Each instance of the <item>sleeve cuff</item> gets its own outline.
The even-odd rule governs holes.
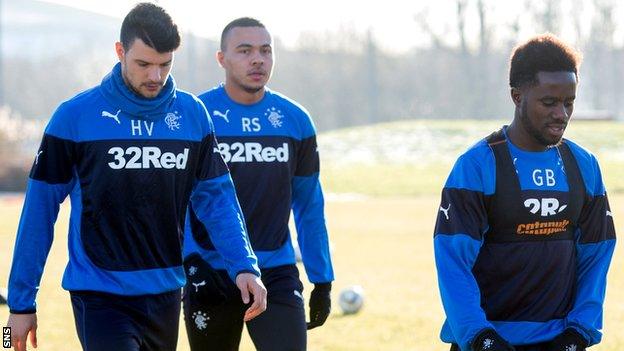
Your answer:
[[[36,309],[19,310],[9,309],[9,312],[12,314],[32,314],[36,313]]]
[[[571,324],[565,329],[570,329],[577,333],[580,337],[582,337],[587,344],[588,345],[592,344],[591,343],[591,339],[589,335],[582,327],[577,324]]]
[[[332,283],[330,282],[326,282],[324,283],[314,283],[314,289],[320,292],[328,292],[328,294],[331,290]]]
[[[262,276],[257,272],[252,270],[240,270],[242,271],[238,271],[235,276],[236,277],[241,274],[244,273],[249,273],[254,275],[258,277]]]

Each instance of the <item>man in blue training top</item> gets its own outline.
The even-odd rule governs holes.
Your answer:
[[[441,340],[453,344],[450,350],[501,351],[580,351],[601,341],[602,313],[607,274],[615,244],[615,231],[607,197],[597,160],[590,152],[562,137],[572,115],[576,93],[580,54],[551,34],[538,36],[515,48],[510,63],[511,98],[516,107],[513,122],[482,140],[459,157],[444,187],[434,235],[434,245],[440,292],[447,318],[441,330]]]
[[[260,280],[257,260],[249,243],[229,172],[218,151],[211,121],[204,106],[195,96],[177,89],[170,72],[175,51],[181,42],[177,27],[163,9],[151,3],[140,3],[124,19],[116,51],[120,61],[98,86],[84,92],[61,104],[49,122],[31,172],[16,241],[9,283],[9,319],[15,350],[25,350],[27,336],[36,348],[36,314],[35,297],[53,237],[53,226],[61,203],[69,194],[72,206],[69,229],[69,260],[63,279],[63,287],[70,291],[78,335],[83,348],[87,350],[172,350],[176,349],[180,306],[180,288],[186,283],[181,252],[186,209],[192,209],[196,218],[210,230],[211,238],[223,258],[229,275],[234,279],[244,302],[249,302],[251,293],[255,300],[246,313],[247,318],[254,318],[266,308],[266,292]]]
[[[257,256],[262,278],[268,292],[268,305],[265,314],[246,324],[257,350],[306,350],[306,330],[322,325],[330,314],[330,288],[334,278],[323,209],[324,203],[319,177],[319,159],[313,122],[305,109],[286,97],[265,87],[270,77],[274,60],[272,38],[263,24],[254,18],[239,18],[229,23],[223,30],[217,60],[225,70],[225,83],[199,96],[214,119],[219,150],[228,164],[245,218],[252,246]],[[185,263],[188,281],[183,300],[187,331],[192,350],[238,350],[244,320],[243,315],[244,305],[234,297],[235,290],[224,269],[224,263],[207,234],[211,231],[198,220],[194,211],[190,211],[185,244]],[[299,245],[308,278],[314,285],[310,299],[310,322],[306,325],[303,291],[296,263],[288,225],[291,209],[293,210]]]

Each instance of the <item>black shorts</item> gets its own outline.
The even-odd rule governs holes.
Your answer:
[[[70,291],[76,327],[79,339],[84,350],[93,351],[172,351],[176,349],[178,335],[181,293],[179,289],[173,291],[154,295],[126,296],[90,291]]]
[[[188,274],[190,266],[186,264],[188,282],[184,289],[183,299],[185,322],[191,350],[238,350],[243,326],[243,315],[249,305],[243,304],[239,290],[224,270],[213,270],[213,276],[201,269],[210,270],[206,263],[195,266],[193,275]],[[259,316],[247,323],[249,334],[257,350],[277,351],[281,350],[297,351],[306,349],[306,325],[303,298],[303,285],[299,279],[299,274],[295,264],[261,269],[263,282],[268,292],[268,303],[267,310]]]
[[[541,344],[526,345],[518,346],[514,346],[515,350],[518,351],[548,351],[548,350],[545,343],[539,343]],[[460,351],[460,349],[457,344],[452,344],[450,351]]]

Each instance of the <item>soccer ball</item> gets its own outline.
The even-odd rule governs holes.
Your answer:
[[[358,312],[362,307],[364,302],[364,292],[362,287],[358,285],[354,285],[346,288],[342,290],[339,296],[339,305],[342,310],[344,314],[354,314]]]

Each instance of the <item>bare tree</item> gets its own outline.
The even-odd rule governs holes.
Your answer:
[[[533,19],[540,30],[555,33],[559,33],[560,19],[562,0],[528,0],[527,2],[529,11],[531,12]]]
[[[468,0],[456,0],[457,7],[457,29],[460,41],[460,49],[463,55],[468,56],[469,54],[468,48],[466,40],[466,12],[468,4]]]
[[[433,48],[439,48],[446,47],[445,41],[443,33],[438,33],[431,24],[430,11],[429,7],[424,7],[414,15],[414,19],[416,23],[420,28],[422,32],[429,36]]]
[[[483,57],[486,56],[490,46],[490,39],[491,33],[487,19],[487,10],[485,0],[477,0],[477,9],[479,21],[479,55]]]
[[[586,58],[586,63],[588,74],[588,79],[592,87],[591,91],[593,104],[595,109],[608,109],[611,113],[620,111],[618,100],[621,98],[617,84],[621,77],[620,60],[618,60],[615,48],[615,40],[616,23],[614,20],[613,15],[615,8],[615,2],[611,0],[594,0],[593,5],[595,9],[587,45],[585,46]]]

